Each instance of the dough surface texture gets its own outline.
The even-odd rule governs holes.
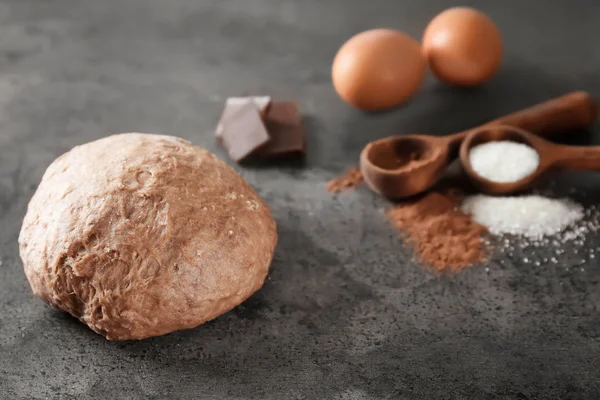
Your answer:
[[[34,293],[52,306],[69,313],[109,340],[143,339],[197,326],[234,308],[260,288],[266,278],[277,240],[276,225],[266,204],[235,171],[209,152],[179,138],[149,134],[129,133],[110,136],[75,148],[55,160],[47,169],[37,190],[29,204],[19,237],[20,252],[26,275]]]

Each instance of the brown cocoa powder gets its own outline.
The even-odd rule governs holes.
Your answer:
[[[476,223],[468,216],[462,213],[458,208],[461,197],[457,192],[448,191],[446,192],[432,192],[413,202],[401,204],[395,207],[389,212],[388,216],[392,224],[400,230],[406,241],[414,250],[419,260],[433,267],[439,271],[448,271],[452,272],[486,260],[486,251],[483,241],[483,236],[486,232],[486,228]]]
[[[338,193],[348,189],[352,189],[360,185],[363,181],[363,176],[358,168],[352,168],[344,175],[334,179],[329,182],[326,189],[330,192]]]

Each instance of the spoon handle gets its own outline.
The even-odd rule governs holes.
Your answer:
[[[538,104],[525,109],[488,122],[474,129],[485,128],[494,125],[507,125],[523,129],[539,136],[550,137],[556,134],[571,130],[584,128],[590,125],[596,120],[599,109],[598,104],[589,93],[582,91],[577,91]],[[451,151],[456,150],[463,140],[473,129],[464,131],[444,137]]]
[[[577,91],[533,106],[518,112],[513,113],[490,122],[483,126],[502,124],[517,127],[538,135],[545,136],[550,136],[560,132],[584,128],[592,124],[595,120],[598,114],[598,103],[593,99],[589,93],[581,91]]]
[[[552,166],[556,169],[562,170],[583,171],[587,170],[592,171],[600,170],[600,146],[571,146],[555,145],[551,147],[552,149]]]

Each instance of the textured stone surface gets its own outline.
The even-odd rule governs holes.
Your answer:
[[[600,270],[597,259],[573,268],[574,251],[567,249],[557,263],[537,266],[521,262],[527,254],[495,255],[488,265],[474,267],[457,275],[437,277],[417,264],[381,214],[387,204],[364,188],[335,197],[324,190],[328,179],[354,165],[365,142],[399,132],[451,132],[570,90],[584,89],[600,96],[598,29],[600,5],[597,1],[496,2],[472,1],[496,20],[505,37],[506,57],[500,74],[486,87],[460,91],[429,79],[413,102],[394,112],[366,116],[341,103],[330,85],[330,64],[339,45],[352,34],[371,27],[396,27],[418,37],[431,17],[455,2],[408,0],[224,0],[220,1],[164,0],[0,0],[0,364],[0,397],[10,399],[162,399],[166,398],[241,399],[591,399],[600,398]],[[253,93],[298,100],[307,118],[309,156],[305,167],[236,168],[270,204],[279,227],[280,240],[270,276],[263,289],[241,307],[200,328],[139,342],[111,343],[68,316],[51,310],[31,294],[18,257],[17,236],[27,203],[49,162],[73,146],[117,132],[140,131],[179,135],[226,158],[212,135],[226,97]],[[558,193],[576,186],[580,202],[600,202],[600,175],[572,174],[557,180]],[[590,134],[572,140],[600,144],[600,128],[597,123]],[[587,246],[599,246],[599,238],[591,237]]]

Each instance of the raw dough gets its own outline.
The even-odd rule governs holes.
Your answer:
[[[95,331],[110,340],[141,339],[197,326],[224,313],[238,305],[261,287],[267,274],[277,240],[276,226],[268,207],[246,182],[232,169],[207,151],[179,138],[146,134],[131,133],[111,136],[73,149],[50,164],[29,206],[19,238],[20,252],[26,274],[34,293],[50,304],[77,317]]]

